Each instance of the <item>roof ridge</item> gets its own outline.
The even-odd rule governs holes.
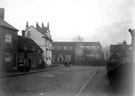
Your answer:
[[[4,20],[0,18],[0,26],[11,29],[12,30],[18,31],[18,29],[17,29]]]

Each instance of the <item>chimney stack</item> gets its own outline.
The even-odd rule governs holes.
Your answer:
[[[29,27],[28,21],[26,22],[26,26],[25,30],[27,30]]]
[[[36,24],[36,28],[40,27],[39,26],[37,21]]]
[[[4,8],[0,8],[0,18],[4,20],[4,13],[5,9]]]
[[[42,21],[42,28],[44,28],[44,23]]]
[[[22,36],[25,37],[25,30],[22,30]]]

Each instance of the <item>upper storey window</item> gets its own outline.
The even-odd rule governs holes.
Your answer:
[[[31,38],[31,32],[29,30],[27,33],[27,37],[30,38]]]
[[[7,43],[11,43],[12,42],[12,38],[11,34],[5,34],[5,42]]]
[[[67,50],[67,46],[64,46],[64,50]]]

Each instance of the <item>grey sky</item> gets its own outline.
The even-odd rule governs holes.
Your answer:
[[[72,40],[75,36],[79,35],[83,36],[85,41],[100,41],[102,45],[107,45],[111,43],[115,43],[120,42],[124,40],[127,40],[129,44],[130,42],[130,35],[128,32],[128,28],[134,28],[135,24],[133,22],[135,18],[132,17],[135,16],[135,12],[133,11],[135,8],[135,3],[131,0],[0,0],[0,7],[4,7],[5,9],[5,20],[7,21],[18,29],[21,30],[25,29],[26,21],[28,21],[30,25],[36,25],[36,22],[39,22],[40,26],[43,21],[46,25],[49,20],[51,33],[54,41],[72,41]]]

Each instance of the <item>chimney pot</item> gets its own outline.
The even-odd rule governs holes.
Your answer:
[[[4,15],[5,9],[4,8],[0,8],[0,18],[4,20]]]
[[[22,30],[22,36],[25,37],[25,30]]]

